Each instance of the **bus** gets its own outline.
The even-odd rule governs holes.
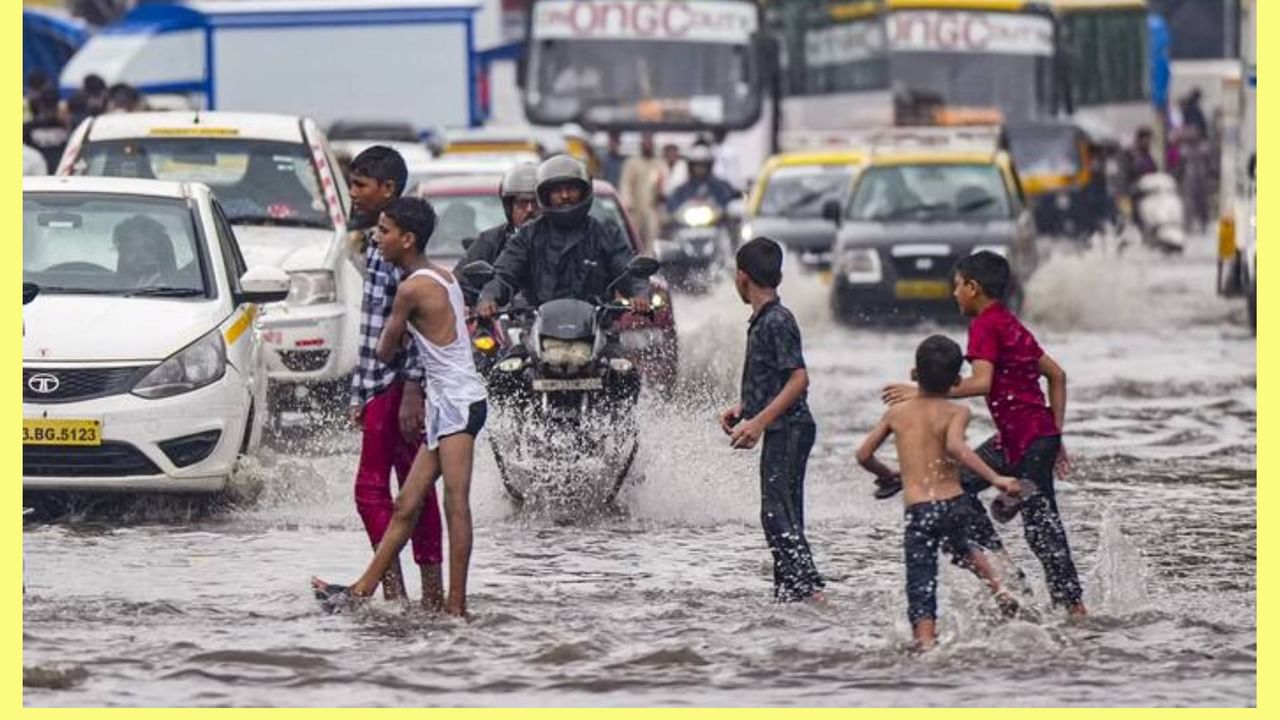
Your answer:
[[[833,0],[822,2],[774,4],[769,21],[782,46],[781,75],[782,94],[778,133],[779,144],[786,149],[847,142],[850,129],[906,125],[990,124],[1052,117],[1061,105],[1056,64],[1055,25],[1051,9],[1043,3],[1020,0]]]
[[[1057,26],[1062,76],[1061,90],[1062,109],[1095,140],[1106,140],[1124,144],[1130,142],[1139,126],[1151,127],[1160,136],[1162,127],[1158,111],[1152,101],[1152,65],[1149,50],[1147,0],[1050,0]]]
[[[525,56],[517,67],[526,118],[535,125],[557,126],[574,123],[590,131],[724,131],[749,129],[760,121],[770,59],[769,44],[762,31],[762,9],[754,0],[530,0]]]

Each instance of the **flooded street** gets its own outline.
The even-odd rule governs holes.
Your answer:
[[[1032,579],[1041,621],[1001,621],[978,581],[947,566],[940,577],[940,649],[923,657],[909,653],[901,542],[902,500],[873,501],[871,478],[852,461],[856,445],[881,414],[879,388],[908,376],[916,343],[934,330],[964,341],[962,324],[887,330],[848,328],[831,322],[823,289],[808,278],[788,277],[780,291],[802,324],[819,435],[809,465],[805,524],[831,599],[827,606],[781,606],[770,603],[770,561],[760,527],[757,452],[733,452],[715,424],[715,412],[734,396],[748,313],[727,283],[707,297],[676,297],[685,392],[673,403],[645,401],[635,482],[622,495],[623,515],[572,525],[518,513],[504,495],[491,454],[479,445],[473,494],[476,522],[469,624],[377,602],[354,614],[325,616],[310,595],[309,576],[351,582],[370,554],[351,496],[357,446],[354,432],[339,432],[288,451],[264,451],[237,482],[262,485],[256,501],[238,509],[190,511],[186,502],[147,500],[110,514],[87,506],[53,522],[28,522],[24,535],[24,666],[48,676],[24,689],[27,706],[791,705],[796,706],[1239,706],[1256,704],[1256,362],[1243,302],[1214,296],[1212,241],[1204,237],[1183,258],[1092,252],[1056,256],[1029,286],[1025,321],[1069,375],[1066,445],[1075,466],[1057,492],[1092,617],[1072,624],[1049,609],[1040,569],[1015,522],[1003,528],[1011,553]],[[992,432],[986,411],[974,400],[973,446]]]

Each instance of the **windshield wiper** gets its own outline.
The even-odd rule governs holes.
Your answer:
[[[56,286],[40,285],[40,294],[73,294],[96,295],[117,295],[121,293],[121,290],[100,289],[78,288]]]
[[[229,218],[232,224],[268,225],[325,229],[330,229],[329,225],[323,221],[296,217],[287,217],[283,218],[266,215],[242,215]]]
[[[783,207],[779,209],[778,214],[784,217],[788,217],[790,213],[819,199],[828,194],[828,190],[814,190],[798,197]]]
[[[968,213],[986,207],[995,203],[997,199],[989,196],[987,197],[979,198],[963,204],[957,207],[957,211],[963,214]]]
[[[917,203],[896,208],[873,218],[875,220],[885,220],[896,219],[903,216],[920,212],[935,211],[945,209],[950,206],[946,203]]]
[[[125,293],[125,297],[191,297],[204,295],[204,290],[186,287],[156,286],[150,286],[131,291]]]

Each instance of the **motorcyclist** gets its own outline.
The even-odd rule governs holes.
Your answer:
[[[698,143],[688,150],[685,157],[689,179],[673,191],[667,198],[667,211],[673,213],[686,202],[697,197],[709,197],[722,208],[738,196],[738,191],[729,183],[713,174],[714,155],[710,147]]]
[[[498,190],[507,222],[482,231],[468,248],[460,266],[476,261],[482,260],[491,264],[495,263],[508,242],[524,224],[538,215],[539,211],[535,192],[537,163],[526,162],[515,165],[507,172],[500,182]]]
[[[617,278],[623,277],[616,289],[630,296],[632,308],[639,313],[649,310],[649,287],[648,280],[626,276],[626,269],[635,254],[618,227],[603,224],[588,215],[594,198],[591,179],[583,162],[567,155],[558,155],[545,160],[536,171],[536,195],[541,215],[523,226],[507,243],[495,265],[496,277],[483,288],[475,310],[481,317],[490,318],[518,291],[535,307],[552,299],[573,298],[588,301],[598,298],[608,300],[609,285]]]

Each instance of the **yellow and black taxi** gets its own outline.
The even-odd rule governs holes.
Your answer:
[[[744,242],[763,235],[783,244],[803,269],[827,272],[831,266],[831,251],[837,231],[837,219],[830,216],[830,207],[840,208],[846,202],[853,179],[866,156],[860,150],[848,148],[829,148],[785,153],[773,156],[763,167],[748,200],[740,237]]]
[[[1001,148],[999,128],[940,129],[935,127],[886,130],[870,138],[866,165],[859,173],[839,216],[840,226],[833,252],[832,310],[839,321],[870,322],[940,316],[955,312],[951,295],[953,268],[960,259],[981,249],[996,252],[1010,259],[1016,279],[1008,300],[1016,307],[1021,298],[1022,286],[1037,262],[1035,227],[1009,153]]]

